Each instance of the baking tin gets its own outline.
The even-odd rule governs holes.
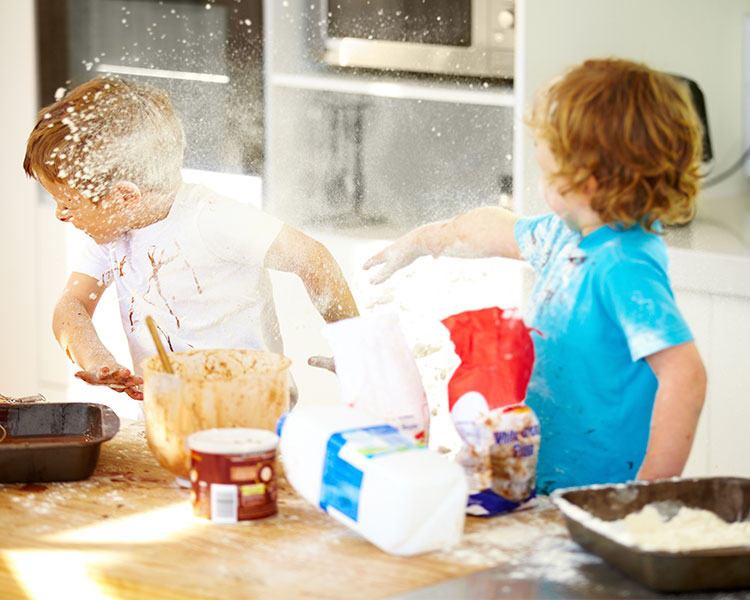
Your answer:
[[[112,438],[119,431],[119,418],[108,406],[89,403],[51,403],[41,402],[29,404],[0,403],[0,439],[0,483],[70,481],[88,478],[95,469],[102,443]]]
[[[727,522],[750,520],[750,479],[729,477],[674,479],[603,486],[591,486],[556,490],[552,495],[552,500],[563,514],[572,539],[587,550],[600,556],[610,564],[647,587],[657,591],[672,592],[724,589],[750,588],[750,545],[723,549],[697,550],[677,552],[649,551],[621,543],[602,532],[595,530],[582,516],[579,509],[601,520],[610,521],[621,519],[630,513],[639,511],[647,504],[666,501],[676,501],[688,507],[712,511]]]
[[[216,428],[193,433],[186,439],[190,452],[190,464],[191,499],[194,515],[219,523],[232,523],[263,518],[277,513],[276,453],[279,440],[277,435],[267,430],[247,428]]]

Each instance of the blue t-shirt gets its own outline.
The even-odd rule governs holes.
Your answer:
[[[637,226],[627,229],[603,226],[585,237],[568,227],[558,216],[553,214],[519,219],[515,226],[515,236],[522,253],[539,276],[524,318],[534,330],[535,363],[527,394],[527,403],[536,412],[542,429],[537,479],[538,488],[543,494],[562,487],[633,480],[645,456],[657,381],[644,357],[693,338],[676,305],[667,274],[667,251],[662,238]]]

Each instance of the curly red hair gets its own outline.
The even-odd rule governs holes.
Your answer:
[[[636,223],[653,232],[656,220],[668,225],[692,220],[696,210],[695,201],[700,185],[700,162],[702,150],[702,127],[686,86],[671,75],[655,71],[642,64],[622,59],[600,59],[587,61],[569,70],[560,78],[553,81],[538,95],[525,119],[535,138],[547,143],[559,167],[551,179],[562,184],[562,192],[582,191],[591,176],[597,180],[597,189],[590,204],[605,223],[629,227]]]

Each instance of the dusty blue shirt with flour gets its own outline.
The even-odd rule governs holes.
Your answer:
[[[540,333],[534,333],[535,362],[526,400],[539,417],[542,433],[537,478],[538,490],[544,494],[561,487],[633,480],[645,455],[657,381],[644,357],[693,338],[675,303],[667,274],[667,253],[663,239],[636,226],[626,230],[604,226],[583,237],[554,214],[520,219],[514,233],[524,258],[533,266],[538,278],[525,314],[525,322]]]

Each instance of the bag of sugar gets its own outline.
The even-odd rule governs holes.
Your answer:
[[[465,444],[458,453],[457,460],[466,469],[470,493],[466,513],[481,516],[488,516],[516,509],[535,496],[536,468],[540,438],[539,423],[533,411],[523,403],[534,360],[534,348],[529,329],[515,311],[494,307],[455,314],[443,320],[461,362],[448,383],[448,402],[452,420]]]
[[[335,367],[339,385],[340,399],[348,405],[368,412],[384,420],[421,443],[428,443],[430,416],[427,398],[415,359],[400,325],[398,316],[394,313],[384,313],[349,318],[325,325],[322,331],[333,351]]]

